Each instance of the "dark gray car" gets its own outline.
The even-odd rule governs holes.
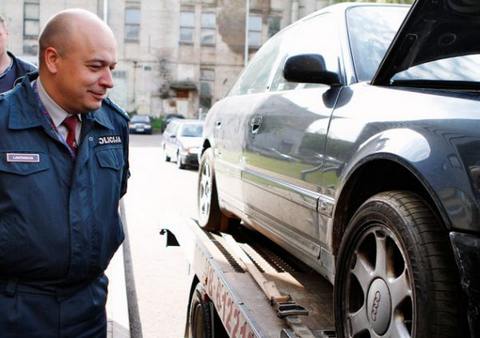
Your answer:
[[[152,128],[150,116],[146,115],[133,115],[130,120],[129,123],[129,129],[130,133],[151,134],[152,134]]]
[[[207,229],[218,230],[221,225],[238,218],[257,229],[311,266],[333,283],[337,336],[343,337],[479,337],[480,305],[480,116],[480,2],[465,0],[419,0],[411,7],[374,4],[341,4],[324,9],[281,31],[261,48],[227,96],[212,107],[206,119],[199,179],[198,203],[200,224]]]

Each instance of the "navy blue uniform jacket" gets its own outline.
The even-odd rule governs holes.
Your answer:
[[[81,139],[77,159],[73,161],[65,144],[59,140],[48,119],[40,110],[30,82],[37,74],[25,77],[19,86],[0,97],[0,280],[18,279],[19,283],[44,286],[70,286],[88,282],[102,275],[114,253],[125,238],[118,212],[119,200],[126,191],[128,174],[128,116],[108,99],[104,100],[101,109],[82,115]]]

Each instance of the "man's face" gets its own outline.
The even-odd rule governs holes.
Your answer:
[[[6,29],[6,28],[3,23],[0,23],[0,56],[6,53],[7,48],[8,36],[8,32]]]
[[[111,35],[98,31],[82,36],[75,34],[68,47],[59,58],[57,66],[57,73],[55,77],[55,85],[56,89],[59,94],[61,102],[56,102],[62,106],[68,113],[85,113],[101,108],[102,100],[106,97],[108,89],[113,88],[112,71],[117,63],[116,47],[114,39]]]

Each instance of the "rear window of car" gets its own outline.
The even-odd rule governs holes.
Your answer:
[[[150,120],[149,116],[134,116],[131,118],[131,122],[138,122],[149,123],[150,121]]]
[[[201,124],[186,124],[182,126],[180,133],[181,136],[186,137],[201,137],[202,135],[203,129],[203,125]]]
[[[260,49],[248,65],[231,90],[229,96],[259,93],[266,91],[270,74],[278,55],[281,40],[280,35],[276,35],[268,40]]]

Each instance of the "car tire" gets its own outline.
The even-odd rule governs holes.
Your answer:
[[[334,291],[336,328],[338,337],[427,337],[459,337],[459,298],[458,279],[447,235],[441,223],[421,197],[410,192],[394,191],[377,194],[370,198],[360,207],[352,218],[343,237],[337,262]]]
[[[223,214],[219,206],[218,196],[216,184],[212,147],[205,150],[200,159],[197,192],[198,224],[204,229],[208,231],[215,231],[226,230],[230,223],[230,218]]]
[[[168,157],[167,151],[165,145],[163,148],[163,153],[165,162],[170,162],[171,159],[169,155]]]
[[[179,169],[183,169],[185,168],[185,164],[182,162],[182,158],[180,154],[177,151],[177,158],[176,162],[178,170]]]

